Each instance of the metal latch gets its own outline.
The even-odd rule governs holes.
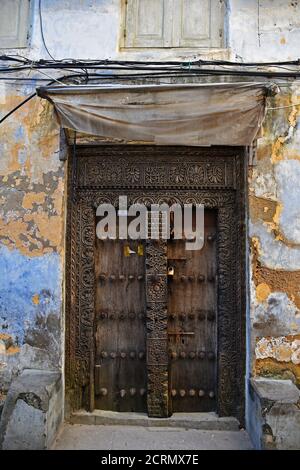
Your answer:
[[[195,332],[187,332],[183,331],[185,332],[179,331],[171,331],[167,333],[169,334],[167,335],[195,335]]]

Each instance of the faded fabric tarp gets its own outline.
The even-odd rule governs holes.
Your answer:
[[[270,87],[265,83],[224,83],[169,85],[106,86],[100,85],[61,86],[38,88],[38,95],[48,99],[53,103],[63,127],[107,139],[129,142],[150,143],[160,145],[250,145],[257,134],[265,113],[265,98]]]

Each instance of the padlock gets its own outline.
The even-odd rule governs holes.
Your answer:
[[[170,277],[174,276],[174,268],[175,267],[172,266],[168,267],[168,276],[172,276]]]

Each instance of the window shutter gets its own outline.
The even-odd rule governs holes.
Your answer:
[[[125,47],[171,47],[171,33],[172,27],[169,14],[172,16],[172,0],[127,0],[125,28]]]
[[[223,3],[218,0],[174,0],[174,18],[173,41],[173,47],[223,47],[223,20],[224,16],[223,7]]]
[[[1,0],[0,31],[0,48],[19,48],[27,46],[29,23],[30,0]]]
[[[146,48],[179,47],[183,48],[212,47],[223,47],[224,6],[222,0],[125,0],[126,3],[125,14],[124,46],[130,48]]]

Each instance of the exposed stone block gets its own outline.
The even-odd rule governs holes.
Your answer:
[[[3,450],[7,449],[20,450],[33,450],[46,449],[50,448],[63,419],[63,400],[61,374],[57,372],[48,372],[37,370],[24,370],[21,375],[14,380],[9,390],[3,409],[0,425],[0,445]]]
[[[300,395],[300,391],[291,380],[280,380],[261,378],[250,379],[250,391],[248,415],[248,431],[256,449],[268,449],[295,450],[300,448],[300,410],[299,405]]]

